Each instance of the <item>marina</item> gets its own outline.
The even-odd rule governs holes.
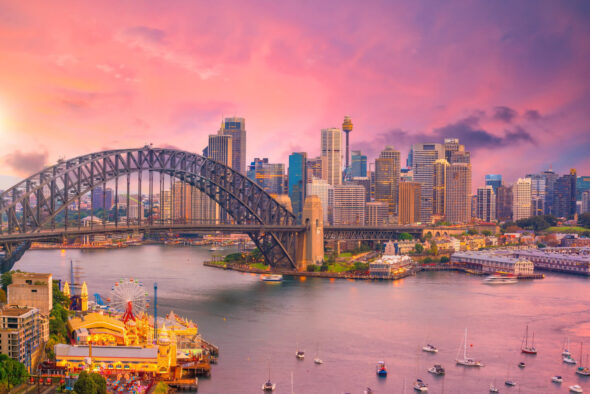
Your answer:
[[[223,352],[217,364],[211,365],[212,377],[199,379],[199,392],[230,392],[237,387],[247,386],[255,393],[268,378],[267,359],[272,359],[272,381],[278,391],[289,389],[293,370],[295,392],[364,392],[369,387],[376,392],[399,392],[405,383],[409,390],[419,376],[432,392],[449,392],[485,392],[494,380],[502,384],[506,379],[507,359],[515,360],[508,366],[510,378],[525,392],[557,393],[567,387],[577,384],[586,389],[588,378],[575,373],[577,368],[561,361],[565,338],[570,338],[570,349],[577,359],[580,341],[590,342],[590,315],[582,308],[589,284],[585,278],[551,274],[541,281],[524,281],[508,286],[487,286],[481,283],[481,277],[451,271],[439,272],[424,272],[395,281],[356,281],[287,276],[277,285],[270,286],[261,281],[258,274],[209,269],[201,263],[211,257],[206,247],[166,246],[152,245],[142,247],[111,250],[67,250],[64,255],[59,251],[30,251],[18,264],[17,269],[42,272],[51,266],[56,278],[68,278],[70,259],[82,267],[85,276],[92,279],[91,293],[108,293],[114,281],[131,274],[147,285],[158,276],[158,307],[196,321],[209,342],[217,344]],[[517,367],[523,330],[530,321],[548,316],[553,319],[534,327],[538,356],[526,358],[526,369]],[[485,368],[467,368],[455,365],[457,347],[464,351],[464,329],[468,327],[467,356],[485,363]],[[321,344],[322,366],[314,365],[312,357],[296,360],[297,342],[314,352],[317,342]],[[387,379],[379,379],[375,371],[376,360],[384,361],[388,371]],[[445,367],[445,377],[426,372],[434,363]],[[438,353],[421,352],[426,339],[438,349]],[[365,333],[352,343],[346,339],[359,330]],[[556,374],[563,377],[562,388],[551,380]],[[420,354],[422,368],[416,372],[416,351]],[[430,321],[436,321],[440,328],[435,332],[429,330]],[[371,303],[371,299],[383,300],[378,309]],[[532,311],[526,317],[521,314],[522,309]],[[465,316],[464,310],[470,310],[470,317]]]

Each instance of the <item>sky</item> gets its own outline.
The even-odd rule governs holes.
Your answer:
[[[16,177],[24,177],[58,160],[107,149],[139,147],[149,143],[200,153],[225,116],[246,117],[248,163],[256,156],[283,163],[292,151],[306,151],[311,157],[319,154],[321,128],[340,127],[345,114],[352,117],[351,150],[361,149],[372,160],[388,144],[400,150],[404,161],[412,142],[442,142],[443,137],[457,137],[472,153],[473,187],[482,186],[485,173],[501,173],[509,184],[520,176],[552,167],[561,174],[575,167],[580,175],[590,175],[590,2],[586,1],[369,1],[323,0],[182,1],[20,2],[0,0],[0,188],[10,186]]]

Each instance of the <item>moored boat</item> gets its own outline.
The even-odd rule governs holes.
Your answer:
[[[428,385],[421,380],[423,379],[417,379],[413,386],[414,388],[414,390],[421,392],[427,392],[428,390]]]
[[[518,364],[519,368],[525,368],[526,364],[523,362],[521,362]]]
[[[443,367],[439,364],[435,364],[434,366],[428,369],[428,372],[433,374],[436,375],[444,375],[445,373],[445,371]]]
[[[376,366],[376,374],[380,377],[386,377],[387,375],[387,369],[384,361],[379,361]]]
[[[428,344],[426,346],[422,347],[422,350],[426,352],[435,353],[439,352],[438,351],[438,350],[434,345]]]
[[[567,356],[563,356],[563,362],[568,363],[566,364],[571,364],[573,365],[577,363],[575,359],[570,355],[565,355]]]
[[[563,380],[562,376],[558,375],[552,377],[552,382],[555,383],[562,383],[563,381]]]
[[[576,385],[569,386],[569,390],[570,392],[579,393],[583,393],[583,390],[581,386],[576,384]]]
[[[262,385],[262,390],[266,392],[271,392],[275,390],[276,388],[276,384],[272,383],[270,380],[268,381]]]
[[[490,384],[489,388],[489,392],[492,393],[498,393],[499,391],[499,390],[494,384]]]
[[[514,386],[517,384],[514,381],[510,380],[506,380],[505,383],[506,386]]]
[[[534,332],[533,332],[531,344],[529,346],[528,337],[528,326],[527,324],[526,328],[521,345],[521,352],[525,354],[537,355],[537,351],[534,345]]]
[[[296,358],[300,360],[303,360],[305,356],[305,355],[304,351],[302,351],[298,350],[297,352],[296,350]]]
[[[481,367],[484,365],[479,361],[475,360],[471,358],[467,357],[466,347],[467,339],[467,329],[465,329],[465,335],[463,343],[463,348],[464,352],[463,353],[463,358],[459,357],[460,348],[459,348],[456,360],[456,364],[466,366],[473,367]]]
[[[583,355],[582,357],[583,351],[583,343],[581,343],[580,352],[580,362],[579,366],[576,371],[576,374],[583,376],[590,376],[590,372],[588,360],[588,353],[586,359],[586,364],[584,367],[583,362]]]

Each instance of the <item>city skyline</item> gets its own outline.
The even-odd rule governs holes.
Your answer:
[[[404,159],[411,143],[441,142],[444,137],[458,137],[472,153],[474,188],[483,185],[483,175],[498,172],[510,183],[526,173],[552,168],[560,174],[577,167],[579,174],[589,173],[590,160],[585,153],[590,149],[587,79],[590,61],[588,15],[583,2],[571,2],[566,5],[534,2],[512,5],[510,14],[502,4],[438,5],[426,9],[414,4],[345,4],[336,8],[288,3],[268,7],[266,3],[254,3],[251,8],[225,7],[222,19],[216,7],[201,8],[189,2],[177,4],[173,10],[131,2],[115,14],[107,5],[90,8],[82,4],[71,6],[67,17],[57,7],[46,9],[26,4],[2,5],[0,53],[4,60],[0,80],[4,87],[0,97],[1,175],[24,176],[55,160],[109,148],[135,147],[148,143],[198,152],[207,144],[208,135],[217,132],[222,117],[238,115],[247,119],[250,137],[246,162],[261,156],[286,164],[289,153],[305,150],[310,158],[319,155],[318,132],[323,128],[340,127],[343,116],[350,115],[355,125],[350,137],[350,150],[361,150],[371,163],[384,145],[394,145]],[[87,13],[95,16],[86,24],[75,22]],[[526,164],[513,159],[526,156]]]

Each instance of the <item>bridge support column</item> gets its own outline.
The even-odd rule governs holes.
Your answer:
[[[305,232],[298,234],[296,256],[296,263],[298,271],[303,271],[311,264],[322,264],[324,257],[323,212],[321,202],[318,196],[313,195],[306,197],[302,212],[302,222],[306,227]]]

